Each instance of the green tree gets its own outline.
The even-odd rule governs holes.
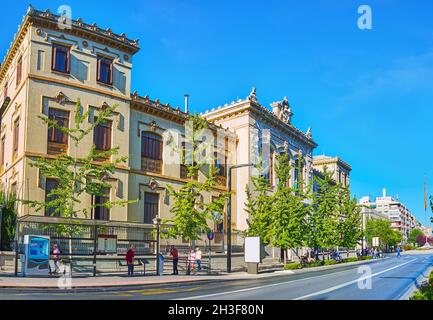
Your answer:
[[[7,251],[12,250],[12,244],[14,240],[15,232],[15,228],[17,216],[17,211],[16,206],[17,202],[15,197],[13,194],[9,194],[3,191],[0,191],[0,205],[2,212],[1,231],[0,229],[1,236],[0,251]]]
[[[337,208],[337,215],[339,218],[339,236],[340,236],[338,245],[347,248],[354,248],[362,238],[363,234],[362,227],[362,220],[361,207],[358,206],[355,198],[351,198],[350,192],[349,188],[345,187],[339,186]]]
[[[310,248],[316,248],[329,249],[337,246],[339,242],[339,216],[337,215],[338,193],[338,187],[332,177],[332,173],[330,173],[325,166],[321,176],[316,176],[315,179],[318,189],[313,193],[310,217],[309,222],[308,243]]]
[[[416,240],[419,235],[423,235],[423,232],[421,230],[417,229],[412,229],[410,233],[408,238],[408,242],[414,244],[418,243],[416,241]]]
[[[268,229],[267,238],[272,246],[280,248],[285,250],[298,248],[304,246],[305,242],[305,238],[308,209],[304,203],[305,197],[305,193],[303,189],[290,187],[289,181],[290,181],[292,168],[289,157],[288,152],[283,152],[277,156],[276,168],[275,170],[277,181],[276,192],[268,198],[271,200],[270,224]],[[284,256],[284,263],[286,263],[287,253]],[[299,185],[303,185],[303,181],[299,181]],[[303,161],[298,161],[299,167]]]
[[[366,224],[366,228],[367,240],[370,246],[372,246],[372,241],[373,237],[379,237],[379,243],[380,247],[387,249],[391,246],[395,246],[401,241],[402,237],[400,233],[396,230],[392,229],[390,220],[385,219],[369,219]]]
[[[93,134],[95,127],[111,119],[116,113],[117,104],[100,109],[92,124],[88,124],[89,111],[84,112],[79,99],[74,111],[74,124],[70,127],[65,127],[59,124],[56,120],[52,120],[45,116],[39,118],[51,128],[55,128],[66,135],[71,143],[72,155],[64,154],[57,155],[55,159],[41,157],[31,162],[30,166],[38,168],[42,177],[52,177],[56,179],[58,185],[47,194],[49,201],[26,200],[22,202],[38,211],[43,210],[50,210],[51,215],[69,219],[89,216],[92,210],[102,206],[110,209],[116,205],[124,206],[133,201],[126,200],[114,201],[110,200],[102,204],[93,204],[87,205],[81,202],[81,196],[88,194],[95,196],[104,196],[111,186],[108,181],[115,171],[117,165],[126,163],[127,157],[123,156],[117,157],[119,150],[118,146],[106,151],[98,151],[93,144],[85,157],[78,157],[78,151],[87,148],[87,142],[83,142],[88,136]],[[64,224],[60,225],[55,224],[58,234],[70,236],[82,233],[82,227]]]
[[[269,182],[265,170],[261,156],[257,165],[256,164],[257,174],[251,177],[252,189],[247,185],[246,190],[247,198],[246,207],[246,211],[249,217],[247,221],[248,227],[247,231],[245,233],[246,236],[253,236],[260,237],[263,244],[267,246],[270,242],[270,236],[272,205],[273,198],[269,196],[271,191],[269,184]]]
[[[172,138],[167,141],[168,145],[181,155],[181,160],[187,168],[187,173],[188,181],[181,187],[177,190],[170,186],[167,187],[170,195],[174,200],[171,210],[172,218],[163,220],[169,225],[167,232],[167,237],[181,237],[187,241],[199,240],[201,232],[208,232],[210,229],[208,223],[214,217],[223,215],[224,206],[227,198],[227,194],[223,193],[213,201],[209,203],[203,201],[201,195],[205,192],[213,191],[217,184],[216,175],[219,171],[213,164],[209,164],[206,160],[202,160],[200,154],[203,150],[201,138],[199,134],[204,129],[208,129],[207,123],[203,118],[195,114],[188,119],[191,124],[191,129],[187,133],[190,144],[184,151],[178,147],[176,143]],[[202,182],[194,178],[198,176],[200,171],[204,174],[205,180]]]

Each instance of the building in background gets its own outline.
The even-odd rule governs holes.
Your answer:
[[[314,174],[319,175],[324,172],[326,166],[327,171],[333,173],[333,180],[337,183],[341,184],[344,187],[350,187],[350,173],[352,169],[350,165],[338,157],[333,157],[322,155],[318,156],[314,156],[313,161]]]
[[[402,235],[403,242],[406,242],[411,231],[416,228],[421,229],[421,224],[404,204],[398,200],[386,195],[386,189],[383,189],[383,193],[381,197],[376,197],[373,202],[368,196],[360,199],[359,204],[364,207],[363,212],[373,218],[378,218],[385,217],[391,221],[391,227],[401,233]]]

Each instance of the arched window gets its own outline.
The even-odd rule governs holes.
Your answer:
[[[144,171],[148,171],[157,173],[161,173],[162,169],[162,159],[163,145],[163,141],[161,136],[155,133],[145,131],[147,132],[142,132],[141,158],[141,169]]]

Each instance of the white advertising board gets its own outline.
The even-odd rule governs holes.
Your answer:
[[[261,261],[261,242],[260,237],[246,237],[245,240],[245,262],[248,263],[260,263]]]
[[[374,247],[378,247],[379,245],[379,237],[373,237],[372,240],[372,246]]]

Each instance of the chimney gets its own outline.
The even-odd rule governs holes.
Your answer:
[[[386,188],[383,188],[383,197],[386,197]]]
[[[187,113],[188,113],[189,101],[189,96],[190,95],[186,94],[184,96],[185,101],[184,99],[185,103],[183,104],[185,105],[185,109],[184,112]]]

